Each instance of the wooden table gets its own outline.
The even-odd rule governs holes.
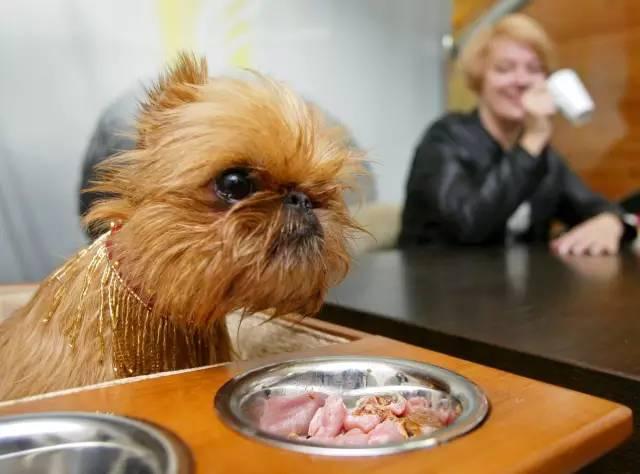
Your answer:
[[[136,417],[154,422],[174,432],[189,445],[195,460],[196,472],[210,474],[218,472],[327,474],[333,469],[341,473],[443,473],[572,472],[606,452],[624,440],[631,433],[631,413],[629,409],[614,403],[381,337],[366,336],[355,341],[309,352],[308,355],[321,354],[376,355],[407,358],[437,364],[466,376],[484,389],[491,403],[491,412],[487,421],[473,432],[438,448],[376,458],[340,459],[294,453],[244,438],[222,424],[213,409],[213,397],[219,387],[231,377],[249,368],[269,361],[300,358],[302,354],[279,355],[259,362],[237,363],[101,388],[54,396],[35,401],[12,402],[0,406],[0,415],[53,410],[78,410],[108,412]]]
[[[505,370],[617,401],[640,411],[640,257],[628,250],[618,257],[560,259],[544,248],[513,247],[508,249],[494,248],[423,249],[415,251],[390,251],[362,256],[343,284],[333,290],[321,315],[322,319],[372,333],[380,334]],[[597,472],[640,472],[640,437],[635,437],[631,446],[617,452],[615,459],[600,463]]]

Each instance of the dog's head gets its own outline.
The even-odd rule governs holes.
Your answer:
[[[208,78],[206,62],[183,54],[177,66],[160,79],[143,106],[138,121],[138,148],[108,161],[101,171],[102,180],[92,189],[114,196],[96,204],[86,217],[87,224],[104,228],[114,221],[122,222],[122,228],[111,236],[113,255],[119,260],[122,276],[162,313],[185,318],[191,323],[204,324],[233,310],[272,311],[274,315],[293,313],[310,315],[318,311],[329,286],[340,280],[349,268],[347,241],[355,226],[341,196],[360,166],[357,153],[346,146],[341,131],[325,127],[319,113],[284,86],[258,75],[249,81],[227,78]]]

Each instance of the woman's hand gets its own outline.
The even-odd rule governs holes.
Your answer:
[[[533,86],[523,93],[522,98],[522,104],[526,112],[523,134],[520,140],[520,145],[533,156],[538,156],[542,151],[551,138],[552,130],[551,118],[556,112],[556,107],[554,101],[547,88],[545,82],[541,82]]]
[[[602,213],[590,219],[575,227],[565,234],[551,242],[551,248],[560,255],[610,255],[617,254],[624,229],[623,225],[619,217],[611,213]]]

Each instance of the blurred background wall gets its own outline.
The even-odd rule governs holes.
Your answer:
[[[0,2],[0,226],[0,283],[39,280],[85,243],[77,212],[78,186],[82,157],[99,115],[113,101],[142,82],[147,83],[181,47],[207,55],[213,74],[239,67],[251,67],[284,80],[349,128],[358,144],[370,152],[378,200],[401,204],[404,182],[413,149],[426,125],[445,109],[445,61],[441,39],[450,30],[451,4],[449,0],[184,0],[22,0],[18,2]]]

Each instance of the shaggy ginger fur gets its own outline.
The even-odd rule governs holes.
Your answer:
[[[282,85],[257,75],[251,82],[227,78],[208,78],[205,62],[183,54],[179,63],[151,90],[138,119],[138,148],[109,161],[95,190],[109,195],[86,215],[86,223],[106,231],[113,222],[121,224],[116,231],[106,233],[47,280],[26,306],[0,325],[0,400],[100,382],[123,376],[178,369],[231,359],[225,316],[238,308],[248,313],[267,311],[274,316],[295,313],[305,316],[318,312],[328,287],[343,278],[350,264],[345,242],[354,226],[341,196],[358,165],[358,157],[346,147],[339,131],[326,128],[317,112]]]

